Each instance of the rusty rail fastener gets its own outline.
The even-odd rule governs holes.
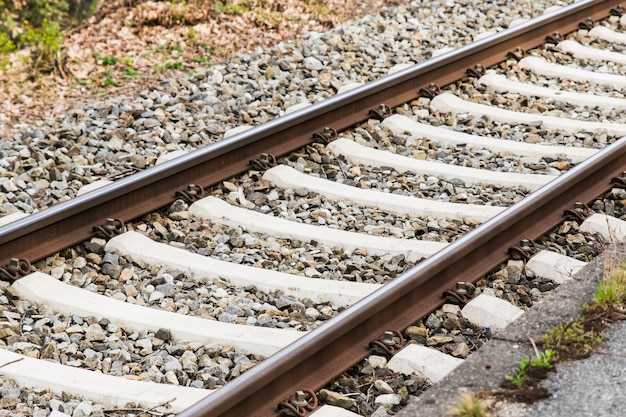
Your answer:
[[[187,201],[187,202],[192,203],[203,198],[205,195],[205,190],[201,186],[194,184],[188,184],[187,189],[183,190],[176,191],[175,195],[181,197]]]
[[[537,251],[536,243],[531,239],[521,239],[519,246],[514,246],[508,249],[509,254],[513,260],[529,260]]]
[[[376,347],[391,355],[395,354],[396,352],[404,347],[404,338],[400,332],[396,330],[386,331],[381,339],[370,342],[369,345],[371,347]],[[395,335],[399,340],[397,342],[394,338]]]
[[[564,40],[564,38],[559,32],[555,32],[552,34],[545,37],[547,43],[557,44]]]
[[[329,127],[325,127],[321,132],[317,132],[313,134],[313,138],[319,142],[327,144],[333,141],[337,136],[337,131],[334,129]]]
[[[463,282],[461,281],[456,283],[455,288],[451,290],[447,290],[443,292],[443,296],[449,301],[453,303],[457,303],[463,306],[470,300],[475,292],[475,285],[469,282]]]
[[[486,74],[486,70],[483,65],[477,64],[472,68],[467,68],[466,73],[467,75],[472,77],[479,78]]]
[[[259,159],[249,160],[249,164],[255,168],[257,168],[262,171],[269,169],[277,165],[277,161],[275,156],[267,153],[262,153]]]
[[[296,391],[293,397],[286,401],[281,402],[277,405],[277,409],[283,414],[294,415],[300,417],[306,416],[307,412],[315,410],[318,406],[319,403],[315,391],[307,389]]]
[[[419,96],[421,97],[425,97],[431,99],[440,94],[441,93],[441,89],[438,85],[434,83],[430,83],[427,87],[421,88],[419,91]]]
[[[93,231],[97,234],[99,234],[103,237],[109,239],[126,231],[125,223],[120,219],[108,218],[105,224],[93,227]]]
[[[621,17],[626,11],[626,10],[621,4],[610,10],[610,15],[615,16]]]
[[[626,188],[626,179],[624,178],[624,174],[623,172],[621,177],[615,177],[611,179],[611,183],[618,187],[625,188]]]
[[[380,104],[378,108],[369,110],[369,115],[370,115],[374,118],[380,121],[384,120],[392,114],[391,109],[388,105],[384,104]]]
[[[513,50],[514,51],[510,51],[507,53],[507,57],[515,59],[519,61],[525,57],[526,55],[526,51],[522,48],[518,47]]]
[[[590,31],[595,25],[594,19],[588,18],[578,24],[578,27],[581,29]]]
[[[31,272],[31,265],[29,261],[25,259],[17,258],[11,258],[10,263],[7,265],[0,267],[0,280],[8,282],[12,282],[15,281]]]
[[[564,211],[564,216],[568,217],[573,217],[577,220],[582,222],[589,216],[594,212],[589,208],[587,204],[580,202],[575,202],[573,209],[568,209]]]

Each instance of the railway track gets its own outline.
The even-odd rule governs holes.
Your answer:
[[[278,408],[312,408],[312,393],[361,360],[385,350],[396,353],[404,337],[441,348],[426,350],[426,363],[443,350],[464,357],[463,340],[481,343],[481,329],[501,327],[521,313],[544,289],[562,281],[623,232],[621,218],[623,191],[611,181],[623,172],[626,125],[617,111],[625,102],[620,92],[607,87],[623,82],[619,54],[602,53],[599,63],[584,45],[620,48],[619,2],[581,2],[406,69],[183,156],[10,223],[0,228],[0,256],[7,285],[3,343],[2,373],[24,385],[40,385],[44,373],[52,390],[66,391],[131,412],[178,413],[183,416],[276,415]],[[417,369],[432,382],[443,376],[424,365],[398,357],[392,371],[401,374]],[[486,300],[511,313],[504,321],[471,310]],[[433,317],[464,319],[461,330],[425,322],[444,302],[448,306]],[[439,367],[454,368],[461,359],[448,357]],[[567,65],[560,81],[554,81],[555,65]],[[472,302],[464,297],[477,279],[478,289]],[[501,273],[519,268],[517,282]],[[420,342],[405,348],[415,360]],[[389,399],[392,408],[408,398]],[[476,332],[473,338],[461,333],[464,328]],[[434,337],[453,339],[438,344]]]

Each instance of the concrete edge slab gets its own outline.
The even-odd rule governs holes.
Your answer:
[[[548,330],[561,324],[577,319],[583,311],[583,305],[593,299],[597,283],[603,272],[605,259],[609,262],[613,259],[623,259],[626,255],[626,248],[621,244],[610,248],[584,267],[569,281],[561,285],[529,309],[518,319],[500,332],[491,340],[471,355],[456,369],[426,392],[412,401],[395,415],[399,417],[438,416],[447,414],[451,407],[457,404],[460,391],[465,390],[477,393],[483,390],[495,390],[499,388],[506,375],[514,372],[521,358],[533,356],[534,352],[530,339],[536,340]]]

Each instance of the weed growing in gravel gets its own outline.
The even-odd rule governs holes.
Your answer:
[[[524,383],[524,378],[532,367],[539,370],[548,370],[552,369],[555,356],[555,351],[547,348],[544,352],[538,353],[536,358],[532,359],[527,357],[520,359],[519,366],[515,374],[505,376],[506,380],[512,383],[518,389],[522,387]]]
[[[620,268],[603,277],[602,281],[599,284],[594,299],[594,303],[599,306],[606,308],[623,303],[626,299],[626,264],[623,263]]]
[[[601,345],[602,339],[601,335],[591,328],[585,329],[585,319],[581,317],[576,321],[560,325],[546,332],[542,339],[544,346],[554,351],[558,361],[584,358],[588,356]]]
[[[93,53],[92,56],[95,60],[102,65],[108,66],[112,66],[118,63],[120,59],[114,56],[106,55],[102,55],[98,53]]]
[[[550,393],[541,383],[552,369],[555,363],[586,358],[603,344],[603,331],[609,324],[619,320],[626,320],[626,261],[614,269],[617,253],[610,248],[604,255],[604,269],[602,278],[596,289],[596,293],[591,305],[584,305],[582,315],[578,318],[567,323],[561,324],[545,332],[537,344],[541,345],[544,350],[541,354],[537,348],[535,342],[531,339],[536,355],[536,359],[522,358],[517,369],[514,374],[505,376],[505,381],[501,384],[502,389],[490,393],[491,397],[511,402],[523,402],[529,404],[550,397]]]
[[[450,411],[450,415],[457,417],[486,417],[489,406],[476,395],[470,392],[465,391],[460,394],[458,404]]]
[[[531,365],[538,368],[551,369],[553,368],[553,362],[555,359],[555,352],[551,349],[546,349],[535,359],[531,361]]]
[[[522,378],[525,376],[527,368],[530,363],[530,358],[522,358],[520,361],[519,366],[515,374],[511,375],[506,375],[505,379],[513,384],[517,388],[521,388],[523,384]]]

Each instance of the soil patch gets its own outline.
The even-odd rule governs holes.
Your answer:
[[[612,323],[622,320],[626,320],[626,309],[621,305],[605,307],[595,305],[585,309],[579,320],[567,323],[549,331],[537,344],[545,349],[550,349],[554,351],[555,363],[583,359],[588,357],[602,347],[602,332]],[[510,379],[503,382],[500,390],[485,392],[482,396],[487,396],[501,401],[525,403],[529,404],[549,398],[551,395],[549,391],[541,385],[543,380],[547,378],[550,372],[555,372],[555,368],[550,369],[529,364],[521,378],[521,386],[516,386]]]
[[[283,41],[298,38],[311,31],[322,32],[348,20],[380,11],[388,7],[409,2],[402,0],[280,0],[248,1],[238,0],[219,2],[208,0],[193,1],[103,0],[97,10],[80,25],[66,32],[53,69],[48,73],[35,73],[26,56],[28,51],[20,51],[7,58],[12,63],[5,68],[0,68],[0,137],[10,138],[45,125],[44,120],[61,118],[72,109],[82,107],[87,102],[120,95],[132,96],[170,77],[184,77],[203,67],[229,60],[239,54],[269,47]]]

